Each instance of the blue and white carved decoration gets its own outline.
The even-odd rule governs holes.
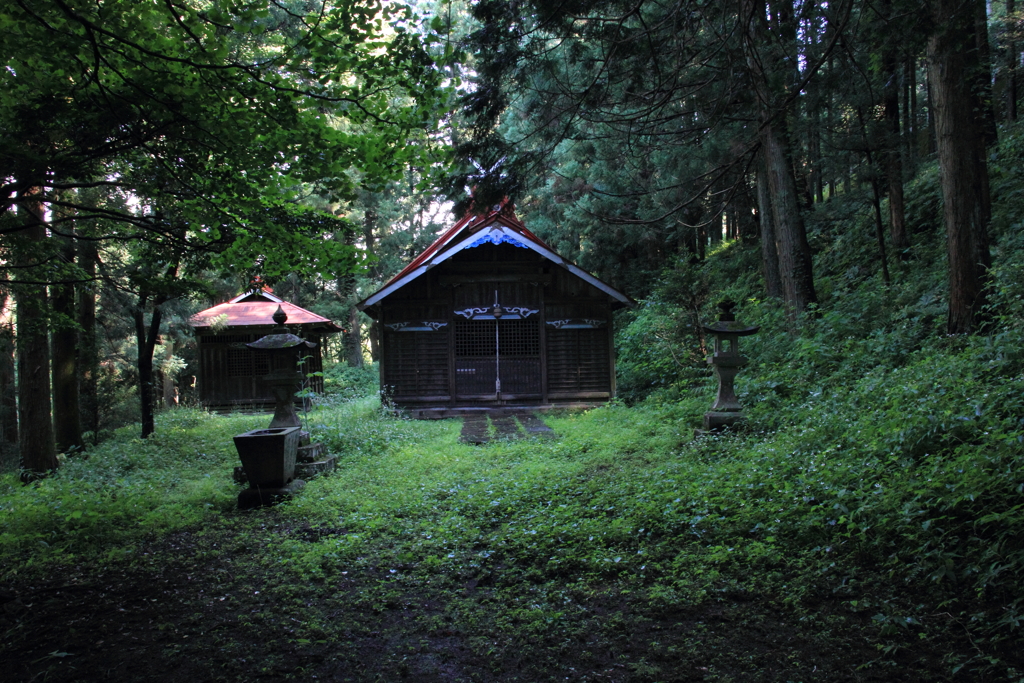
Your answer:
[[[432,321],[421,321],[419,322],[402,322],[387,324],[384,325],[389,329],[396,332],[437,332],[442,328],[447,326],[448,322]]]
[[[559,320],[550,320],[546,323],[552,326],[556,329],[560,330],[567,329],[597,329],[606,325],[606,321],[595,319],[561,319]]]
[[[482,307],[472,307],[466,309],[454,311],[455,315],[461,316],[467,319],[474,319],[493,318],[490,308]]]
[[[504,309],[508,318],[513,319],[524,319],[539,312],[539,309],[529,309],[525,307],[512,307]]]
[[[461,316],[469,320],[497,320],[503,318],[513,320],[525,319],[534,314],[538,313],[540,309],[529,309],[525,307],[504,307],[499,303],[498,296],[498,290],[494,291],[494,305],[488,308],[478,307],[472,307],[461,310],[454,311],[455,315]]]
[[[454,311],[455,315],[461,316],[467,319],[474,319],[493,318],[490,308],[482,307],[472,307],[466,309]]]
[[[461,310],[454,311],[455,315],[460,316],[469,320],[492,320],[496,319],[493,311],[493,307],[471,307]],[[538,313],[540,309],[531,309],[524,307],[503,307],[500,318],[513,320],[524,319]]]
[[[495,230],[487,233],[468,245],[466,248],[473,248],[488,243],[499,245],[503,243],[507,243],[520,248],[528,248],[526,244],[500,231]]]

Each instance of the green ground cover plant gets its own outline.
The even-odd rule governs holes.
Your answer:
[[[336,474],[312,481],[294,501],[249,514],[235,511],[230,436],[263,423],[263,416],[218,416],[191,409],[165,413],[157,441],[139,441],[126,430],[45,480],[24,488],[8,473],[2,492],[3,585],[25,591],[33,609],[50,604],[30,592],[42,585],[88,585],[104,575],[160,583],[170,570],[198,591],[155,631],[159,663],[199,657],[223,681],[262,670],[280,677],[339,671],[352,680],[603,680],[880,680],[909,670],[908,680],[1019,678],[1021,662],[1013,647],[1019,633],[1021,438],[1019,377],[989,339],[937,341],[909,354],[900,367],[857,372],[841,363],[821,361],[849,380],[820,388],[807,376],[783,392],[771,366],[762,368],[744,384],[751,420],[742,433],[692,438],[709,398],[706,388],[679,399],[545,416],[558,438],[497,441],[482,447],[458,443],[459,421],[413,422],[382,410],[375,398],[326,401],[307,416],[307,426],[341,459]],[[18,625],[9,624],[3,644],[9,655],[33,651]],[[27,671],[69,672],[70,656],[35,662]],[[75,651],[54,634],[41,653]],[[185,635],[217,646],[204,654]]]
[[[873,237],[856,194],[838,198],[809,225],[818,249],[821,304],[800,321],[759,295],[755,246],[725,243],[702,264],[681,264],[665,274],[651,301],[622,316],[619,339],[626,399],[594,410],[545,414],[556,437],[495,439],[482,447],[459,442],[460,420],[412,421],[376,397],[373,370],[327,370],[330,393],[304,414],[305,426],[339,459],[336,473],[311,481],[296,498],[267,510],[237,511],[232,435],[263,425],[267,416],[210,414],[193,408],[164,412],[155,436],[144,442],[128,427],[68,462],[51,477],[23,487],[11,470],[0,477],[1,653],[15,680],[217,680],[313,678],[360,681],[743,681],[1024,680],[1021,633],[1024,574],[1024,239],[1012,209],[1001,203],[994,211],[996,246],[987,328],[976,336],[944,336],[944,276],[933,173],[926,171],[907,191],[916,231],[912,259],[893,264],[893,283],[886,287],[869,266]],[[750,362],[737,383],[749,420],[730,434],[694,437],[713,392],[696,327],[723,297],[740,302],[739,317],[762,326],[742,347]],[[1014,196],[1015,146],[1008,141],[993,186],[1002,197]]]

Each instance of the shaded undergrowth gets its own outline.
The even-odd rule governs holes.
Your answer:
[[[330,381],[344,389],[305,416],[307,428],[340,459],[335,474],[312,481],[296,499],[268,510],[237,512],[231,436],[266,423],[263,416],[217,416],[190,409],[164,413],[155,437],[141,442],[127,430],[67,462],[54,476],[23,488],[12,473],[0,477],[0,530],[3,660],[18,662],[17,679],[227,680],[318,676],[335,680],[541,681],[842,680],[1024,680],[1020,650],[1024,556],[1024,248],[1020,221],[1008,203],[993,208],[997,242],[985,330],[975,337],[942,335],[945,276],[933,171],[907,187],[915,244],[886,287],[872,269],[871,231],[854,196],[837,199],[810,221],[821,304],[798,321],[758,295],[757,252],[751,245],[724,244],[703,264],[680,263],[639,311],[625,314],[619,348],[628,405],[617,403],[592,411],[546,415],[558,438],[459,443],[459,421],[414,422],[380,409],[377,397],[356,398],[369,373],[334,373]],[[750,419],[732,434],[693,438],[713,393],[696,326],[726,296],[740,303],[739,316],[762,327],[743,343],[750,362],[737,384]],[[106,634],[138,642],[149,658],[103,652]],[[1011,197],[1017,173],[995,174],[997,191]],[[1010,169],[1018,155],[1009,143],[999,161]]]
[[[708,392],[675,401],[546,416],[559,438],[500,441],[481,447],[458,443],[459,421],[416,422],[388,415],[368,399],[329,402],[310,413],[306,424],[340,459],[337,473],[310,482],[300,496],[271,510],[236,512],[231,436],[264,422],[264,416],[221,417],[187,409],[164,414],[157,438],[145,442],[122,433],[43,481],[24,488],[8,475],[0,489],[4,586],[24,591],[34,606],[51,604],[32,591],[96,584],[113,575],[121,585],[160,586],[151,609],[181,611],[153,636],[167,661],[248,661],[212,678],[231,681],[262,661],[258,643],[279,659],[276,676],[335,673],[341,680],[563,680],[884,680],[897,667],[920,680],[1020,677],[1021,663],[1014,649],[1020,603],[1020,383],[994,364],[991,344],[979,338],[923,347],[893,375],[868,371],[848,383],[786,396],[767,368],[745,385],[751,420],[739,434],[693,439]],[[37,652],[22,628],[29,614],[7,623],[6,654]],[[212,630],[217,649],[204,652],[187,640]],[[45,658],[25,675],[44,667],[63,672],[64,659]],[[139,617],[138,632],[156,633]]]

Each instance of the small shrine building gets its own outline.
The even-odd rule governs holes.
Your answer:
[[[190,321],[194,329],[198,345],[199,371],[197,378],[199,399],[204,407],[215,409],[246,407],[274,408],[275,399],[261,379],[270,369],[266,351],[253,351],[244,345],[268,334],[276,326],[272,318],[279,305],[287,315],[286,324],[293,333],[316,344],[304,362],[303,371],[308,374],[323,371],[322,342],[326,336],[340,332],[341,328],[330,320],[286,301],[267,291],[253,291],[195,314]],[[323,392],[323,376],[309,376],[309,388],[317,392]]]

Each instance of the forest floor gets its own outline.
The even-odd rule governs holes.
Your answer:
[[[364,403],[354,404],[359,413],[337,418],[350,442],[333,441],[333,451],[348,451],[336,473],[313,481],[291,502],[253,512],[236,510],[229,436],[265,419],[258,416],[221,417],[185,412],[167,417],[158,435],[145,442],[121,434],[87,459],[69,463],[52,479],[24,488],[11,480],[0,501],[11,512],[0,536],[11,553],[0,586],[0,653],[4,681],[239,681],[243,680],[418,681],[914,681],[951,680],[943,656],[968,647],[955,628],[938,637],[879,640],[876,609],[855,610],[843,590],[807,592],[794,601],[780,560],[739,562],[732,574],[721,570],[723,559],[694,558],[695,546],[680,536],[638,541],[656,520],[649,512],[631,522],[622,506],[646,499],[635,490],[638,470],[613,468],[633,448],[655,451],[667,442],[633,440],[650,424],[648,439],[680,434],[674,418],[652,415],[631,426],[639,412],[546,418],[557,435],[537,419],[520,415],[518,438],[508,439],[515,422],[446,420],[428,424],[383,418]],[[642,469],[673,495],[666,462]],[[613,439],[615,461],[606,460],[588,434]],[[539,526],[538,518],[552,519],[563,513],[565,528]],[[330,441],[334,422],[322,414],[321,435]],[[465,444],[465,433],[487,438],[486,445]]]
[[[340,531],[286,523],[267,510],[227,515],[215,524],[175,533],[140,547],[135,569],[86,565],[65,569],[45,580],[5,585],[0,626],[5,681],[232,681],[236,680],[425,681],[828,681],[941,680],[938,656],[922,646],[901,656],[908,669],[871,666],[877,655],[862,620],[850,619],[837,599],[816,604],[813,619],[802,618],[770,596],[735,593],[697,604],[670,604],[654,609],[622,585],[564,582],[537,586],[499,564],[492,571],[473,576],[424,575],[403,567],[363,567],[341,573],[335,582],[296,582],[251,560],[284,538],[309,542]],[[532,600],[555,593],[568,604],[558,623],[534,623],[525,615],[507,620],[513,595]]]

